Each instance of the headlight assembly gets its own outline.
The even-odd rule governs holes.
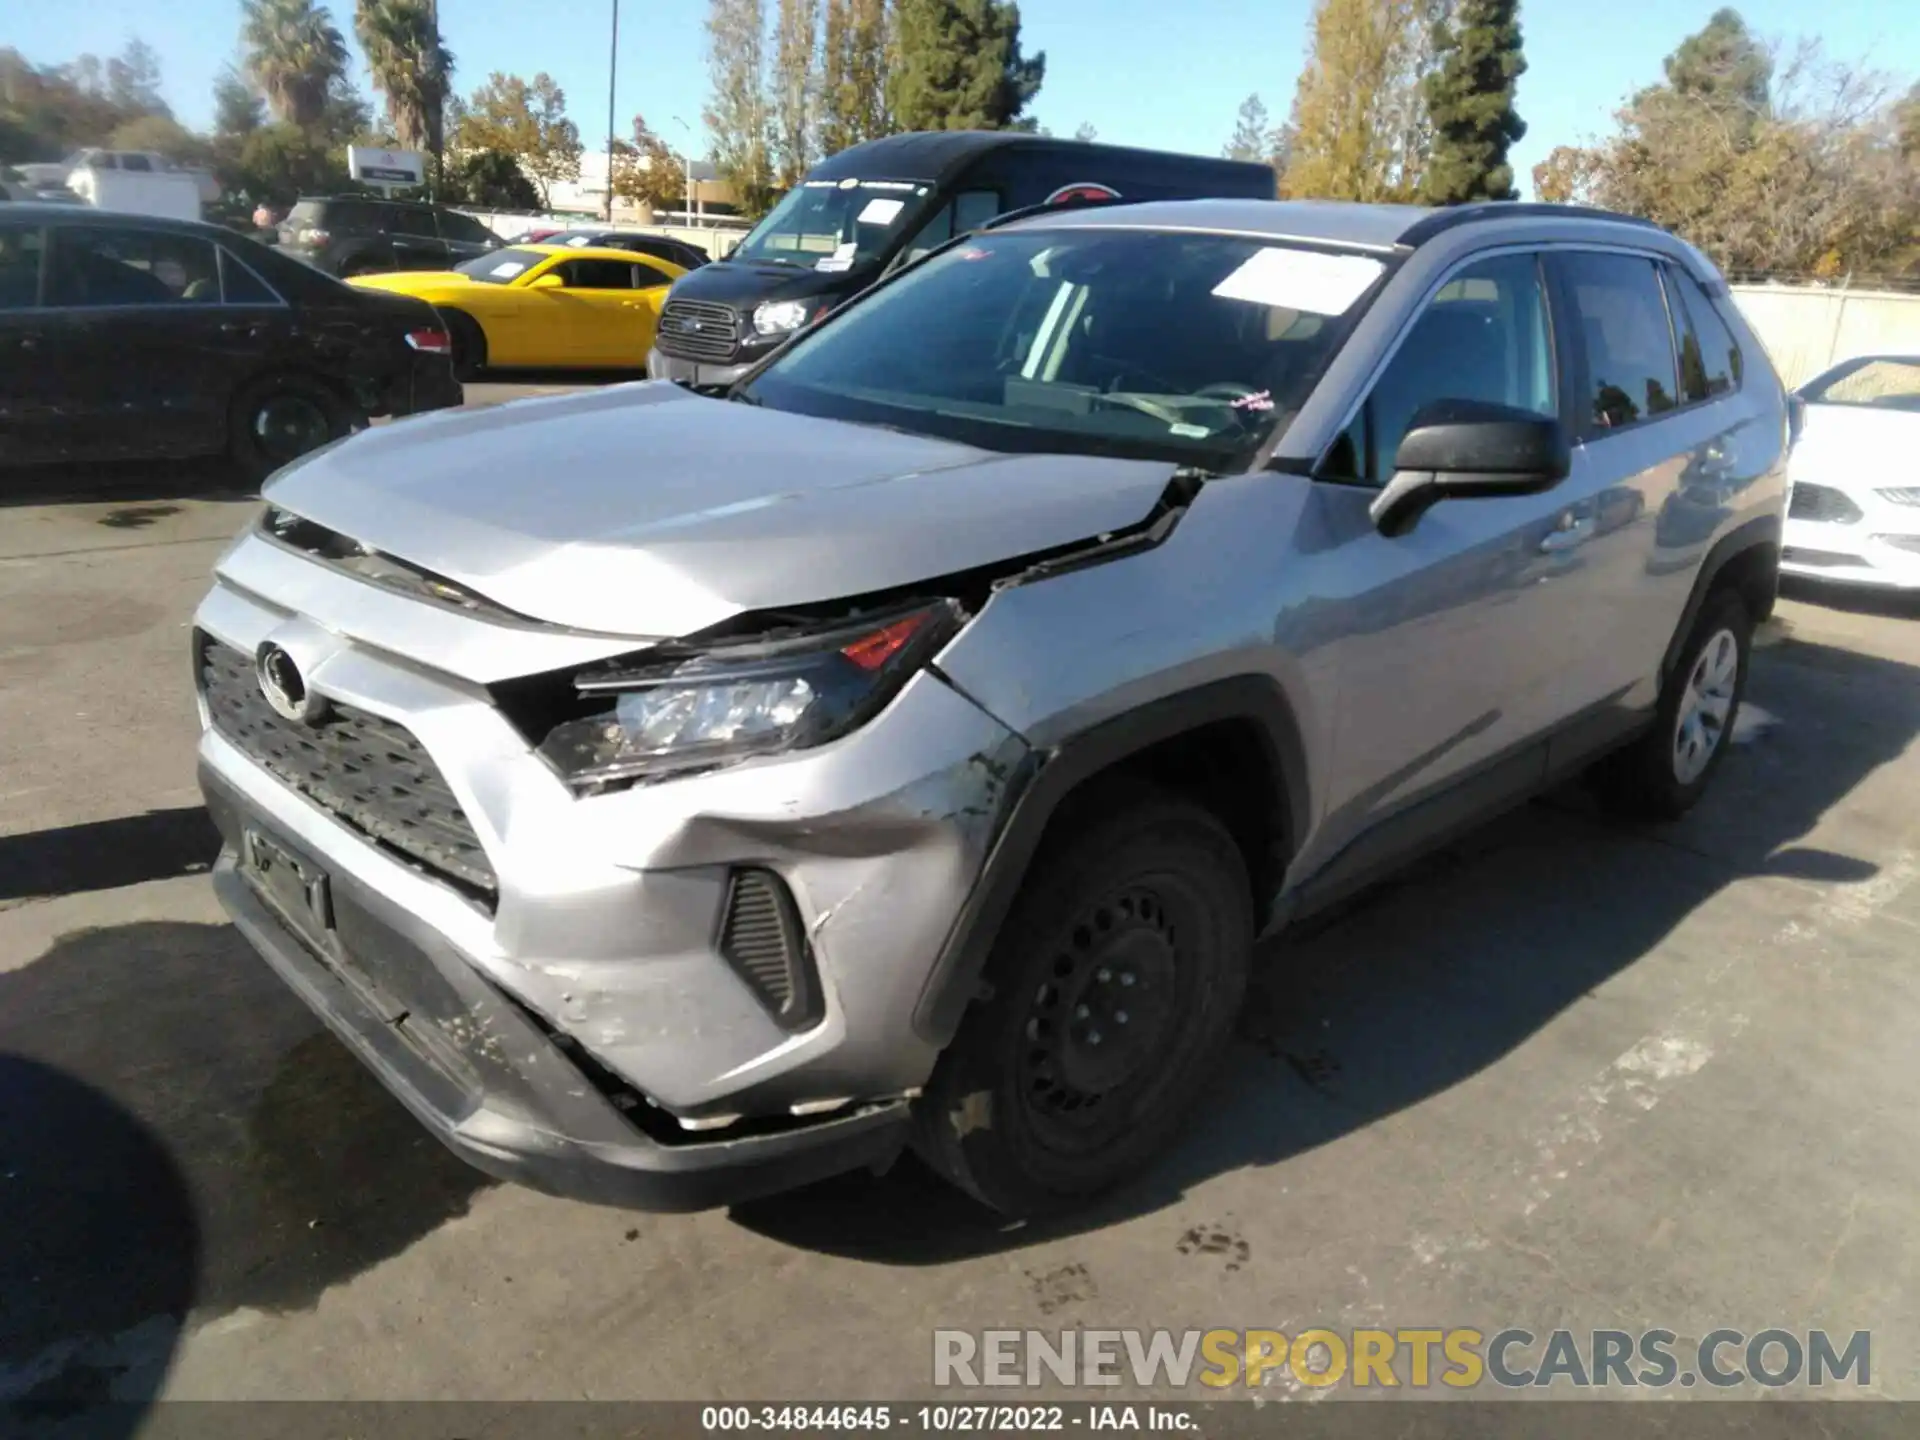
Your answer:
[[[577,787],[650,777],[819,745],[848,732],[876,713],[959,627],[963,615],[954,601],[939,601],[773,641],[718,643],[705,650],[581,673],[571,682],[583,714],[555,723],[538,747],[543,757]]]
[[[809,302],[800,300],[762,302],[753,312],[753,327],[758,334],[766,336],[790,333],[804,326],[809,320]]]

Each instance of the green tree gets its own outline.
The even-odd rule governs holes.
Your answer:
[[[469,205],[481,208],[514,211],[534,211],[542,208],[541,196],[513,156],[500,151],[477,150],[465,153],[447,163],[442,176],[439,197],[443,203]]]
[[[1514,106],[1517,79],[1526,70],[1517,0],[1461,0],[1451,22],[1443,17],[1434,30],[1438,67],[1426,77],[1424,88],[1434,139],[1421,183],[1423,197],[1431,203],[1445,205],[1517,198],[1508,151],[1527,131]]]
[[[772,161],[779,186],[792,187],[810,167],[814,157],[820,78],[818,67],[820,0],[778,0],[773,46]]]
[[[453,57],[441,41],[433,0],[359,0],[354,27],[376,87],[384,98],[388,127],[401,147],[429,152],[437,163],[444,149],[442,121],[453,68]]]
[[[459,150],[493,150],[513,156],[539,190],[543,206],[549,203],[552,184],[578,178],[583,146],[576,125],[565,115],[565,92],[543,71],[530,82],[496,71],[469,99],[454,140]]]
[[[1705,101],[1717,106],[1738,106],[1759,117],[1769,110],[1773,62],[1765,47],[1750,33],[1742,16],[1731,8],[1720,8],[1710,18],[1706,27],[1685,39],[1662,63],[1668,86],[1680,97]]]
[[[252,201],[286,207],[305,194],[325,194],[351,188],[343,151],[324,135],[286,122],[272,122],[252,132],[241,141],[231,170],[222,176],[226,184]]]
[[[1298,81],[1288,128],[1290,156],[1284,176],[1288,195],[1373,202],[1410,200],[1418,193],[1427,155],[1429,128],[1423,86],[1434,61],[1430,35],[1440,0],[1318,0],[1312,18],[1310,55]]]
[[[304,128],[319,126],[326,117],[332,95],[347,73],[348,55],[345,41],[326,8],[312,0],[242,0],[242,35],[246,73],[265,98],[276,119]]]
[[[1236,116],[1235,127],[1222,153],[1225,158],[1243,161],[1256,161],[1268,158],[1270,151],[1271,124],[1268,111],[1261,97],[1257,93],[1248,95],[1242,102]]]
[[[105,138],[108,148],[156,153],[179,164],[197,166],[210,163],[213,157],[212,147],[207,138],[189,131],[170,115],[146,114],[122,122]]]
[[[215,111],[214,136],[244,136],[266,123],[265,104],[232,66],[223,69],[215,79],[214,92]]]
[[[825,0],[819,109],[819,147],[822,154],[831,155],[859,143],[891,133],[894,128],[887,104],[889,60],[889,14],[887,0]]]
[[[632,140],[615,143],[613,190],[615,195],[635,202],[660,208],[676,203],[682,209],[691,209],[690,199],[686,196],[685,167],[666,142],[649,127],[642,115],[634,115],[632,125]]]
[[[1023,114],[1045,81],[1045,53],[1024,56],[1020,47],[1020,8],[1010,0],[898,0],[894,46],[888,74],[889,102],[895,123],[904,130],[1018,129]]]
[[[129,40],[120,56],[109,59],[106,65],[106,99],[129,116],[149,115],[170,117],[172,113],[161,94],[160,65],[157,53],[144,41],[136,37]]]
[[[0,47],[0,162],[10,163],[57,160],[80,146],[104,144],[117,127],[146,115],[167,114],[157,92],[157,76],[140,57],[145,48],[135,41],[121,58],[104,64],[95,56],[85,54],[68,64],[40,67],[29,62],[16,50]]]
[[[770,207],[775,190],[765,54],[766,16],[764,0],[712,0],[706,23],[711,94],[703,113],[712,141],[712,157],[720,177],[727,182],[741,211],[750,216],[758,217]]]

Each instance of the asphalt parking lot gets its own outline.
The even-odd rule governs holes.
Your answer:
[[[0,500],[0,1091],[0,1397],[900,1398],[929,1393],[934,1327],[1273,1327],[1667,1328],[1695,1340],[1716,1328],[1871,1331],[1874,1392],[1920,1399],[1920,1230],[1920,1046],[1920,613],[1791,598],[1763,635],[1740,744],[1701,811],[1669,830],[1624,829],[1594,815],[1575,791],[1527,807],[1338,917],[1275,947],[1219,1090],[1171,1161],[1094,1212],[1048,1226],[1001,1227],[906,1164],[729,1212],[659,1217],[591,1208],[492,1183],[440,1151],[223,924],[204,875],[215,844],[194,788],[186,629],[211,564],[253,502],[177,470],[111,478],[44,476]],[[482,404],[519,391],[474,386]]]

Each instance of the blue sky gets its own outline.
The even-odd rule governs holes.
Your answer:
[[[1310,0],[1023,0],[1025,47],[1048,52],[1047,77],[1034,111],[1057,134],[1090,122],[1105,141],[1217,154],[1247,93],[1259,92],[1277,119],[1285,114],[1305,49]],[[1607,128],[1610,110],[1632,89],[1658,76],[1660,59],[1713,12],[1715,0],[1533,0],[1521,8],[1530,68],[1521,83],[1518,106],[1530,129],[1514,157],[1521,177],[1556,144],[1577,142]],[[159,50],[168,100],[189,125],[210,121],[212,77],[236,51],[239,16],[238,0],[91,0],[83,6],[10,1],[0,38],[40,64],[65,60],[82,51],[110,54],[136,34]],[[554,74],[590,147],[605,142],[609,0],[530,4],[523,0],[440,0],[442,29],[457,58],[459,87],[468,92],[493,69]],[[620,130],[637,110],[676,147],[689,145],[678,115],[701,137],[689,148],[705,153],[700,111],[705,92],[703,0],[626,0],[617,79]],[[1910,83],[1920,71],[1920,11],[1886,0],[1750,0],[1737,6],[1756,32],[1773,38],[1817,34],[1835,58],[1864,59]],[[352,0],[334,0],[335,20],[351,38]]]

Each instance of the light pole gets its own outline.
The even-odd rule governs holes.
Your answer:
[[[610,224],[613,214],[614,186],[614,164],[618,32],[619,28],[619,0],[612,0],[612,21],[610,47],[608,112],[607,125],[605,218]]]
[[[683,149],[682,156],[685,169],[685,188],[684,201],[690,220],[701,218],[692,175],[690,151]],[[691,126],[681,117],[674,115],[669,117],[688,134],[690,143],[695,138]]]

